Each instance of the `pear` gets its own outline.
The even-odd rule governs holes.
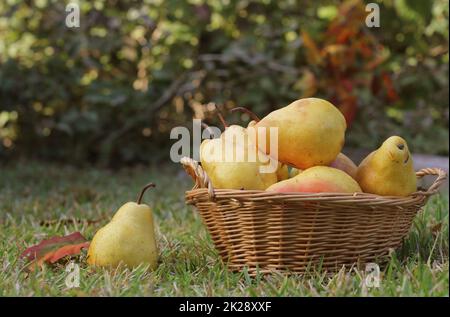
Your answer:
[[[300,169],[294,168],[296,167],[291,167],[290,171],[289,172],[289,178],[292,178],[296,176],[303,171]]]
[[[335,160],[328,166],[333,167],[341,170],[345,172],[353,178],[356,179],[357,166],[356,165],[351,159],[344,154],[343,153],[339,153]]]
[[[398,136],[391,136],[383,142],[379,148],[368,155],[360,164],[357,170],[356,179],[364,192],[387,196],[407,196],[417,190],[417,178],[413,166],[413,160],[408,148],[407,142],[402,138]]]
[[[270,147],[270,128],[278,128],[278,159],[279,161],[293,166],[300,169],[306,169],[313,166],[320,165],[328,165],[335,159],[342,149],[344,142],[344,136],[346,128],[346,122],[344,117],[340,111],[332,104],[322,99],[316,98],[305,98],[293,102],[287,106],[272,112],[255,124],[254,127],[258,129],[258,147],[267,154],[274,151]],[[259,128],[266,128],[266,142],[260,142],[259,134],[265,132]]]
[[[132,268],[141,264],[148,265],[148,269],[154,270],[157,266],[158,251],[155,239],[153,218],[151,209],[148,205],[140,203],[144,193],[148,188],[156,186],[152,183],[145,186],[142,190],[138,198],[137,202],[128,202],[119,209],[108,224],[98,230],[90,244],[87,257],[87,262],[89,265],[105,267],[116,267],[122,264],[128,267]]]
[[[292,178],[279,182],[266,189],[268,191],[284,193],[296,192],[313,193],[319,193],[323,192],[332,193],[350,193],[361,192],[361,188],[355,180],[346,173],[338,169],[325,166],[316,166],[300,172],[300,173]]]
[[[211,180],[213,187],[220,189],[232,189],[263,190],[278,181],[278,177],[285,177],[285,170],[278,162],[259,150],[256,145],[256,135],[249,135],[248,129],[238,125],[234,125],[228,126],[220,112],[217,114],[225,129],[219,138],[206,140],[203,141],[200,146],[200,160],[203,168]]]
[[[257,131],[255,130],[255,126],[260,120],[260,118],[254,113],[248,109],[244,107],[236,107],[232,109],[231,108],[231,112],[239,111],[247,114],[253,119],[248,123],[247,128],[247,133],[248,135],[248,131],[253,129],[253,139],[250,137],[251,142],[255,144],[256,144],[257,136]],[[277,174],[277,180],[280,181],[287,179],[290,177],[288,164],[278,163]]]
[[[214,187],[221,189],[234,189],[263,190],[278,181],[278,167],[271,169],[269,165],[269,157],[258,150],[255,144],[249,141],[248,136],[244,128],[237,126],[230,126],[219,138],[203,141],[200,147],[200,158],[202,166],[209,177]],[[267,172],[262,172],[261,167],[268,168]]]
[[[280,181],[288,179],[290,175],[289,172],[288,166],[286,164],[280,163],[279,164],[277,171],[277,180]]]

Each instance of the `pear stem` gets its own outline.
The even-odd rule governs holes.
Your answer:
[[[227,129],[228,127],[228,125],[224,118],[220,109],[215,103],[214,105],[215,107],[218,112],[217,113],[217,114],[219,118],[219,119],[224,127],[224,129]]]
[[[143,196],[147,189],[152,187],[153,188],[157,186],[153,183],[148,183],[150,184],[145,185],[142,189],[139,195],[137,200],[137,204],[141,204],[141,203]]]
[[[257,122],[261,121],[260,120],[260,118],[254,113],[248,109],[244,107],[236,107],[232,109],[231,108],[230,112],[240,111],[245,113],[249,115],[251,118]]]

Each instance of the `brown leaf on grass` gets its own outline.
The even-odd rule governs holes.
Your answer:
[[[76,232],[69,235],[60,237],[54,237],[42,241],[36,245],[28,248],[19,256],[27,259],[30,262],[27,267],[31,271],[37,267],[41,267],[45,263],[52,264],[65,257],[79,254],[83,248],[88,248],[89,242],[82,236],[80,232]]]

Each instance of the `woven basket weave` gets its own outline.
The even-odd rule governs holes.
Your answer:
[[[328,193],[300,193],[284,194],[253,190],[240,190],[214,189],[207,175],[196,161],[184,157],[181,162],[187,172],[196,181],[193,189],[185,193],[186,202],[195,206],[202,218],[222,259],[231,271],[242,271],[245,267],[250,274],[286,271],[302,273],[314,267],[329,272],[334,272],[344,267],[349,268],[355,265],[371,262],[383,263],[391,249],[399,247],[410,229],[414,216],[424,205],[429,197],[437,192],[439,187],[446,180],[446,174],[443,170],[435,168],[423,169],[416,173],[418,178],[428,175],[437,175],[436,181],[425,191],[419,191],[407,197],[392,197],[361,193],[350,194]]]

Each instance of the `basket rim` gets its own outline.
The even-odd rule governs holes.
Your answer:
[[[383,205],[398,206],[412,205],[417,204],[421,205],[430,197],[426,195],[418,195],[401,197],[399,196],[384,196],[362,193],[355,194],[331,193],[291,193],[275,193],[262,191],[246,190],[236,190],[218,189],[214,191],[214,196],[211,197],[207,188],[199,188],[186,191],[186,198],[192,198],[200,196],[208,196],[208,199],[212,201],[227,199],[243,202],[247,201],[258,202],[267,201],[265,202],[282,203],[319,202],[332,203],[343,206],[354,204],[361,206],[381,206]]]
[[[210,179],[198,162],[188,157],[183,157],[180,161],[188,174],[192,177],[195,182],[194,188],[185,192],[190,195],[203,194],[206,192],[212,200],[219,198],[233,198],[241,200],[250,200],[254,201],[261,200],[288,201],[323,201],[345,203],[352,203],[354,202],[372,204],[390,204],[401,205],[407,203],[421,203],[432,195],[437,193],[440,187],[445,181],[447,177],[447,173],[443,170],[439,168],[425,168],[416,172],[417,177],[421,178],[427,175],[433,175],[437,176],[432,185],[426,190],[419,190],[407,196],[384,196],[368,193],[298,193],[300,192],[284,193],[272,192],[261,190],[255,190],[217,189],[213,188]]]

